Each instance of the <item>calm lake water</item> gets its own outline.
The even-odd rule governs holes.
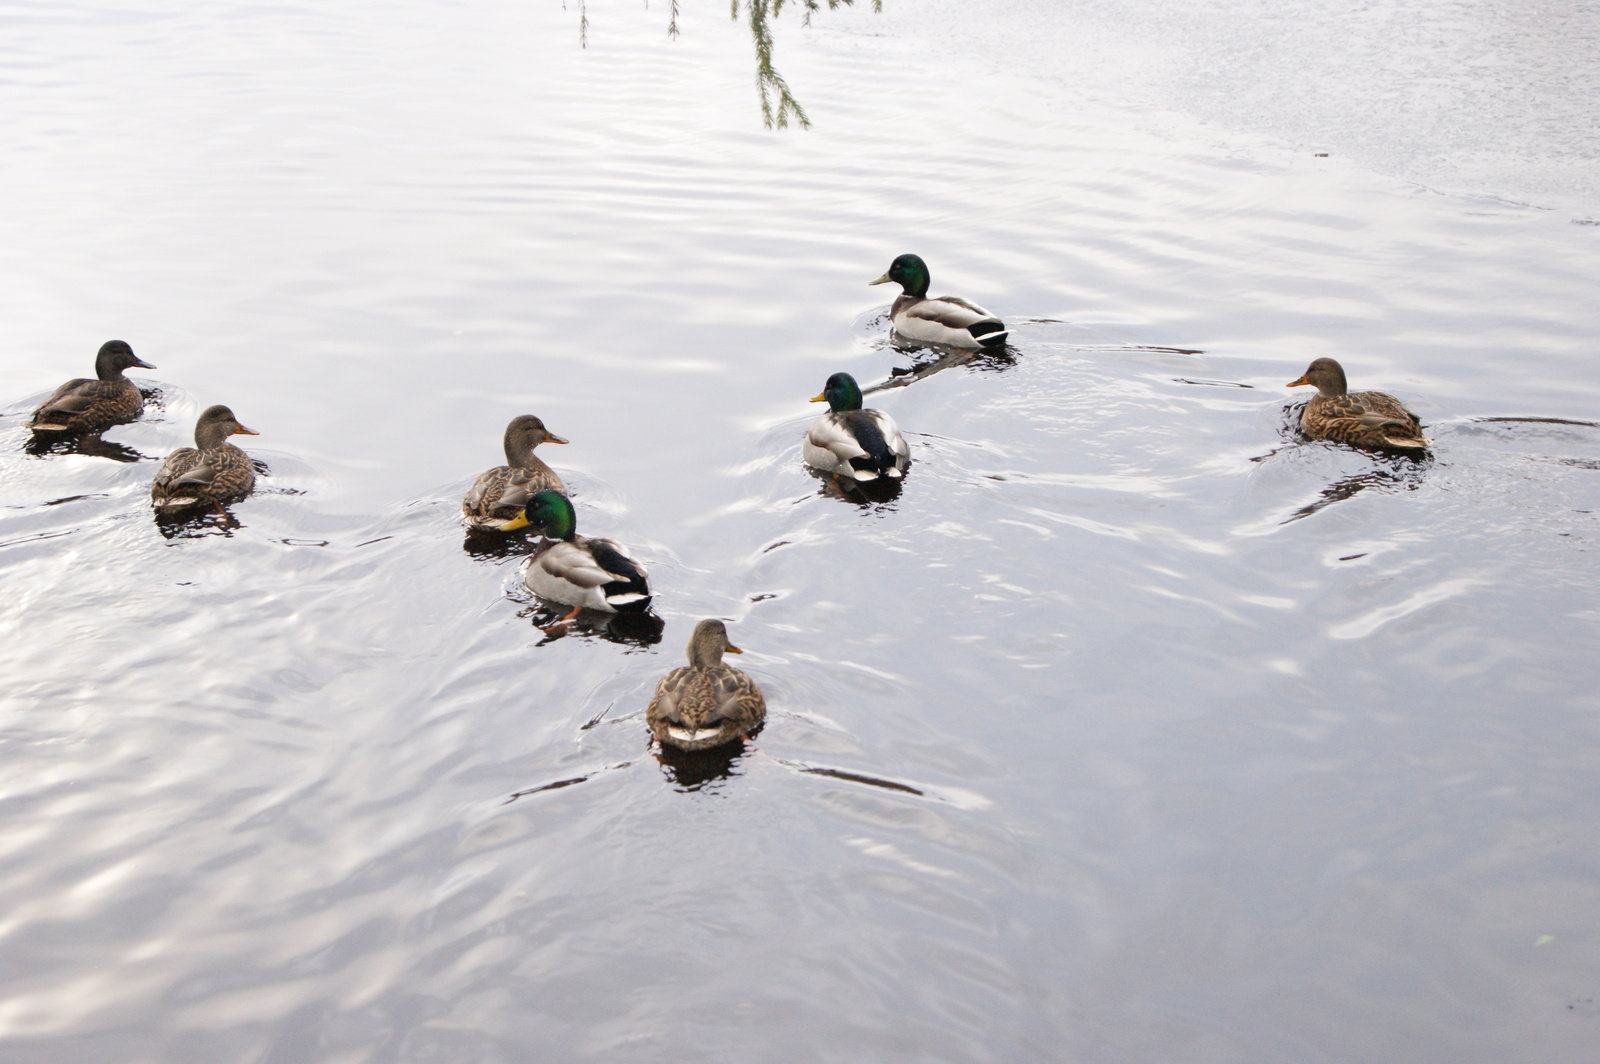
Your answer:
[[[749,32],[719,4],[687,4],[673,43],[665,6],[591,2],[584,49],[575,4],[81,4],[0,6],[0,309],[0,553],[7,637],[0,644],[0,1056],[9,1064],[456,1062],[1570,1062],[1600,1060],[1600,515],[1600,77],[1600,12],[1586,4],[1380,3],[1342,17],[1302,2],[911,2],[776,21],[777,63],[816,123],[810,131],[761,129]],[[525,411],[573,443],[548,455],[572,487],[582,531],[619,537],[650,567],[664,630],[542,637],[514,555],[464,551],[458,499]],[[727,764],[665,765],[651,755],[642,709],[703,616],[724,616],[772,710],[754,747]],[[834,370],[898,384],[872,396],[912,435],[914,466],[898,498],[864,505],[830,496],[798,460],[811,397]],[[228,526],[165,539],[145,494],[157,463],[219,401],[262,434],[242,442],[271,469]],[[1009,357],[892,378],[933,358],[889,345],[875,277],[903,250],[1014,326]],[[158,392],[143,421],[105,434],[146,459],[24,454],[27,414],[114,336],[160,368],[135,375]],[[1287,382],[1321,355],[1418,410],[1437,446],[1421,465],[1294,439]]]

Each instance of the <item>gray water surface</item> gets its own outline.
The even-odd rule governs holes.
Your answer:
[[[1,190],[0,559],[7,635],[0,645],[0,1059],[32,1062],[1059,1061],[1591,1061],[1600,1042],[1600,718],[1595,549],[1600,540],[1599,202],[1567,163],[1595,159],[1592,131],[1528,133],[1548,65],[1505,61],[1496,105],[1406,141],[1450,174],[1435,182],[1373,154],[1391,82],[1324,82],[1350,127],[1344,151],[1301,137],[1292,101],[1254,110],[1220,78],[1214,100],[1140,97],[1131,72],[1092,86],[1066,46],[1121,8],[933,4],[781,16],[778,63],[816,123],[809,133],[762,131],[747,32],[717,4],[685,11],[674,43],[657,8],[590,3],[587,49],[559,3],[176,5],[61,4],[0,7]],[[548,455],[572,487],[581,531],[619,537],[651,568],[662,632],[543,635],[511,554],[464,551],[458,500],[524,411],[573,441]],[[772,711],[752,749],[707,774],[656,760],[641,715],[699,617],[724,616]],[[873,504],[834,497],[798,460],[811,397],[836,369],[888,386],[871,397],[910,433],[915,464],[899,497]],[[148,460],[24,453],[27,414],[114,336],[157,365],[145,420],[105,434]],[[166,539],[151,517],[148,480],[215,401],[263,434],[242,441],[271,471],[232,516]],[[935,286],[988,304],[1014,326],[1008,356],[891,378],[936,356],[891,346],[874,277],[902,250],[926,257]],[[1437,446],[1420,465],[1295,438],[1288,381],[1321,355],[1418,410]],[[1291,81],[1301,52],[1241,29],[1240,7],[1130,6],[1117,37],[1182,18]],[[1481,51],[1466,5],[1411,3],[1447,58]],[[1347,23],[1350,50],[1426,76],[1376,16]],[[1470,146],[1526,144],[1522,183],[1487,178]],[[1600,116],[1600,92],[1575,68],[1565,109]],[[1148,80],[1181,84],[1185,51]]]

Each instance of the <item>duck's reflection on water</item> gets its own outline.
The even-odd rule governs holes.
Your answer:
[[[1003,372],[1014,367],[1018,360],[1018,351],[1009,345],[996,350],[987,349],[973,350],[895,344],[893,349],[909,356],[912,361],[910,366],[892,368],[888,379],[863,389],[863,394],[872,394],[894,388],[906,387],[945,370],[964,365],[978,371]]]
[[[665,622],[653,613],[632,611],[613,613],[584,609],[569,621],[563,622],[571,607],[553,607],[536,598],[517,613],[518,618],[528,618],[544,635],[537,645],[543,646],[572,634],[593,636],[634,649],[641,649],[660,643]]]
[[[154,520],[162,536],[167,540],[194,539],[210,536],[220,536],[231,537],[235,531],[244,526],[229,509],[220,507],[213,509],[191,509],[174,513],[155,512]]]
[[[117,462],[132,463],[148,459],[149,457],[125,445],[103,439],[97,436],[75,436],[59,433],[35,432],[24,445],[25,453],[31,456],[41,456],[49,454],[77,454],[106,458]]]
[[[501,532],[467,529],[462,547],[463,551],[477,560],[497,560],[530,554],[534,547],[534,542],[524,531]]]
[[[742,767],[750,758],[764,756],[771,762],[802,775],[818,776],[849,783],[863,785],[914,797],[940,800],[939,796],[912,785],[855,771],[808,764],[765,755],[753,743],[764,724],[741,738],[711,749],[685,751],[652,742],[653,757],[661,767],[663,778],[682,793],[713,789],[722,782],[744,774]],[[536,794],[563,789],[587,782],[607,772],[629,768],[645,759],[640,758],[609,765],[581,774],[541,784],[512,793],[503,804]]]
[[[748,743],[762,729],[760,724],[745,736],[717,747],[692,751],[687,751],[664,745],[659,745],[656,757],[666,779],[680,791],[689,792],[703,790],[740,774],[739,765],[748,750]]]
[[[1379,489],[1384,491],[1415,490],[1421,487],[1425,467],[1414,459],[1396,458],[1392,467],[1374,469],[1340,478],[1321,491],[1317,499],[1297,509],[1280,523],[1284,525],[1309,517],[1335,503],[1343,501],[1369,489]]]
[[[882,513],[892,512],[896,509],[892,504],[903,492],[904,479],[883,477],[870,481],[854,481],[823,473],[808,467],[808,472],[821,483],[816,494],[842,501],[863,509]]]

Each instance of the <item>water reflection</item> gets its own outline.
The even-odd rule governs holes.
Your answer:
[[[959,349],[941,349],[918,343],[896,343],[891,345],[897,350],[910,355],[913,360],[911,366],[890,368],[890,378],[862,390],[867,394],[908,386],[951,368],[966,366],[978,371],[1001,372],[1015,367],[1019,357],[1017,350],[1009,345],[998,349],[963,350]]]
[[[33,433],[24,445],[24,452],[31,456],[41,456],[53,454],[77,454],[104,458],[123,463],[132,463],[144,460],[151,460],[151,456],[145,455],[131,447],[95,436],[74,437],[57,433]]]
[[[1341,478],[1322,490],[1316,500],[1296,510],[1279,524],[1286,525],[1310,516],[1335,503],[1346,500],[1363,491],[1374,488],[1391,491],[1398,490],[1415,491],[1422,485],[1422,471],[1416,465],[1416,461],[1401,458],[1396,463],[1404,462],[1412,468],[1394,468],[1371,470]]]
[[[494,561],[531,554],[536,541],[524,530],[505,532],[475,529],[468,527],[462,545],[463,551],[477,560]]]
[[[823,473],[808,466],[806,472],[820,483],[816,494],[844,502],[878,514],[891,513],[896,509],[892,504],[901,496],[905,480],[882,478],[871,481],[846,480],[836,475]],[[912,432],[905,435],[919,435]]]
[[[519,618],[528,619],[544,636],[535,646],[544,646],[572,635],[595,637],[639,651],[661,642],[665,621],[651,612],[628,611],[612,613],[582,608],[569,619],[570,607],[552,607],[537,598],[516,613]]]
[[[705,790],[742,774],[741,763],[747,752],[750,743],[764,726],[759,724],[745,736],[714,748],[689,751],[658,745],[655,755],[666,779],[680,791],[689,792]]]
[[[730,17],[737,22],[742,18],[749,27],[754,45],[757,69],[757,83],[764,125],[768,128],[786,128],[792,120],[802,128],[809,128],[812,121],[773,63],[774,40],[770,21],[780,15],[785,5],[803,8],[802,26],[809,26],[812,14],[825,6],[830,10],[854,6],[855,0],[731,0]],[[678,18],[680,11],[680,0],[668,0],[668,36],[676,39],[680,33]],[[580,47],[587,47],[588,18],[585,0],[578,0]],[[882,11],[882,0],[871,0],[874,13]]]
[[[235,531],[244,526],[229,508],[219,506],[215,509],[197,512],[191,509],[172,513],[154,511],[154,521],[160,533],[166,540],[195,539],[213,536],[232,537]]]

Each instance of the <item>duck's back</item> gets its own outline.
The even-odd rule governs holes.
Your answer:
[[[170,454],[152,482],[151,493],[157,504],[168,508],[233,500],[248,495],[253,488],[255,479],[254,466],[246,453],[232,444],[225,443],[203,452],[191,447],[179,448]]]
[[[124,378],[109,380],[78,378],[64,383],[36,410],[32,422],[32,428],[44,430],[78,432],[96,432],[137,419],[143,408],[143,397],[134,384]]]
[[[647,721],[659,739],[678,744],[701,744],[719,736],[722,742],[751,729],[765,717],[766,709],[760,689],[748,675],[725,663],[708,668],[682,666],[671,671],[658,682],[656,693],[646,713]]]
[[[566,495],[566,487],[557,474],[547,465],[535,458],[535,465],[523,467],[498,466],[481,474],[463,499],[462,507],[464,515],[475,522],[496,526],[517,518],[535,493],[541,490],[554,490]]]
[[[891,321],[896,331],[907,338],[966,348],[1003,346],[1008,332],[1002,321],[985,308],[959,297],[920,298],[902,294],[891,307]]]
[[[1308,403],[1301,417],[1302,428],[1311,436],[1371,448],[1426,449],[1429,445],[1419,419],[1395,397],[1378,391],[1362,391],[1330,396],[1319,394]]]

